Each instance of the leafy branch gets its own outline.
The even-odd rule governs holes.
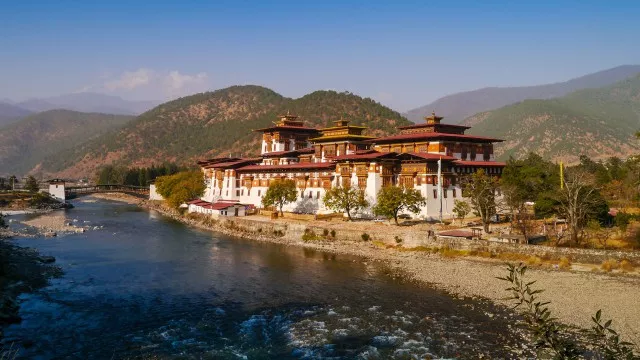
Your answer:
[[[524,281],[527,267],[521,263],[519,265],[507,264],[508,276],[497,278],[507,282],[512,286],[506,289],[511,295],[508,300],[514,300],[514,308],[521,309],[525,322],[532,333],[535,347],[538,353],[538,357],[557,360],[564,359],[579,359],[586,358],[608,360],[618,359],[633,360],[639,360],[640,356],[634,353],[634,344],[620,340],[619,334],[611,328],[612,320],[605,321],[601,320],[601,309],[592,318],[594,325],[589,329],[581,330],[587,341],[586,345],[568,331],[568,327],[553,317],[548,307],[549,301],[541,301],[538,296],[544,290],[531,288],[537,281]]]

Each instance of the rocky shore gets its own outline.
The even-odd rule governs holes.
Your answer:
[[[10,242],[10,237],[16,234],[8,230],[4,229],[0,231],[0,347],[2,349],[3,327],[9,324],[20,322],[21,320],[18,313],[19,309],[19,303],[18,296],[23,293],[30,292],[47,285],[50,278],[60,276],[62,272],[58,266],[54,265],[55,259],[49,256],[43,256],[33,249],[20,247]]]

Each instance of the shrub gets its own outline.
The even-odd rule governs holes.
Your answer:
[[[543,260],[540,257],[536,256],[532,256],[527,259],[527,264],[530,265],[534,266],[538,266],[542,265]]]
[[[365,242],[370,240],[371,238],[369,234],[365,233],[364,232],[361,236],[362,240],[365,241]]]
[[[394,238],[396,243],[399,244],[403,242],[403,239],[396,235]]]
[[[302,240],[306,242],[311,241],[318,240],[319,238],[312,229],[306,229],[305,230],[302,236]]]
[[[571,263],[569,259],[567,257],[563,257],[559,260],[558,267],[562,269],[568,269],[571,267]]]
[[[619,266],[620,268],[623,272],[629,272],[633,271],[635,267],[633,263],[628,260],[624,259],[620,262]]]
[[[616,260],[612,259],[610,259],[603,261],[601,264],[601,269],[607,272],[611,272],[613,270],[618,268],[618,263]]]
[[[278,237],[282,237],[284,236],[284,232],[281,230],[274,230],[273,233],[274,236]]]
[[[323,229],[323,235],[324,237],[328,237],[329,233],[329,230],[327,229]]]
[[[331,237],[335,239],[336,237],[336,232],[335,230],[331,230],[330,233]]]

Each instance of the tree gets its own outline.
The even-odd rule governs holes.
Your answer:
[[[420,212],[420,207],[426,205],[426,200],[418,190],[405,187],[400,187],[391,186],[387,187],[383,187],[377,194],[377,203],[374,207],[373,210],[376,215],[379,215],[394,219],[396,226],[398,223],[398,214],[402,211],[406,210],[415,214]]]
[[[25,184],[24,188],[29,191],[33,193],[38,192],[39,190],[39,185],[37,180],[32,176],[28,176],[25,182]]]
[[[462,223],[465,217],[471,212],[471,207],[466,201],[456,200],[455,199],[453,211],[456,216],[460,221]]]
[[[4,216],[1,212],[0,215],[0,229],[3,229],[8,227],[8,226],[5,221],[4,218]]]
[[[489,233],[489,225],[491,216],[495,213],[496,206],[495,195],[498,188],[498,179],[485,174],[484,169],[479,169],[478,171],[464,178],[461,183],[463,192],[463,196],[469,198],[472,208],[480,217],[485,233]]]
[[[275,206],[279,211],[282,217],[283,213],[283,206],[288,203],[296,201],[297,197],[297,192],[295,182],[289,179],[284,179],[280,180],[276,180],[270,184],[262,200],[262,202],[265,207],[270,206]]]
[[[367,207],[369,205],[364,197],[364,193],[358,189],[348,186],[346,187],[336,187],[328,190],[323,198],[323,202],[326,207],[337,212],[342,212],[347,214],[348,220],[352,220],[351,215],[352,212],[356,212],[363,208]]]
[[[595,185],[595,180],[592,174],[588,173],[581,169],[568,169],[565,178],[563,186],[557,193],[557,197],[559,204],[559,211],[566,219],[571,243],[575,244],[579,244],[581,231],[590,219],[602,216],[602,211],[606,212],[607,206]]]
[[[176,208],[188,201],[201,197],[205,189],[204,179],[201,171],[185,171],[172,175],[157,177],[155,184],[158,193],[163,196],[170,205]]]

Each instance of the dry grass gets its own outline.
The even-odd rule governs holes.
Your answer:
[[[609,259],[602,262],[600,267],[603,271],[607,272],[611,272],[613,270],[617,269],[619,266],[618,262],[614,259]]]
[[[631,272],[635,270],[635,267],[633,263],[628,260],[625,259],[620,262],[619,267],[623,272]]]
[[[542,266],[543,264],[543,259],[537,256],[531,256],[527,259],[526,263],[530,266]]]

